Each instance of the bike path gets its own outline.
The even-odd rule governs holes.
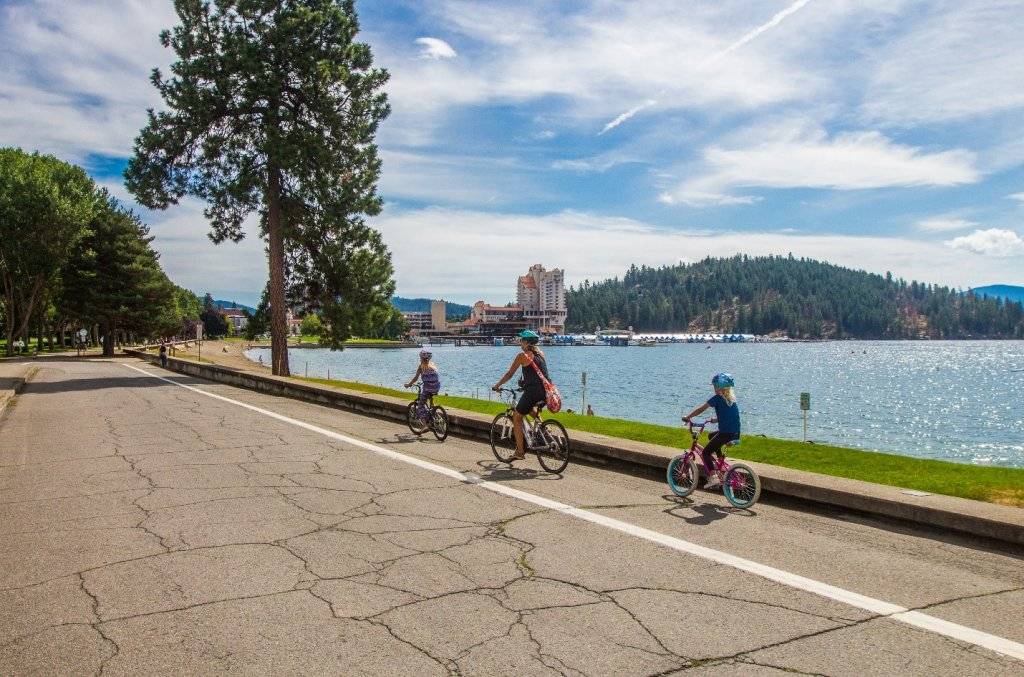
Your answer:
[[[106,672],[167,670],[171,672],[337,670],[438,672],[648,674],[686,668],[707,674],[762,664],[826,674],[1021,672],[1021,664],[996,654],[620,532],[367,450],[365,444],[475,475],[508,487],[767,564],[907,607],[936,604],[928,613],[1012,639],[1021,586],[1019,559],[763,504],[744,515],[728,512],[721,497],[699,492],[690,503],[666,500],[660,483],[573,465],[561,479],[496,464],[485,445],[457,439],[440,444],[418,440],[394,424],[146,369],[234,401],[222,402],[108,362],[45,367],[0,428],[0,537],[6,541],[0,573],[0,630],[0,669],[103,664]],[[356,445],[239,406],[239,402],[353,438]]]

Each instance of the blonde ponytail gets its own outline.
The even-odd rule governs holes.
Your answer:
[[[721,395],[726,401],[730,406],[736,403],[737,399],[735,393],[734,387],[726,387],[720,389]]]

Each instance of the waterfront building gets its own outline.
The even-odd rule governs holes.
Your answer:
[[[560,269],[547,270],[540,264],[533,264],[526,275],[519,277],[517,287],[517,305],[523,309],[523,316],[530,328],[545,333],[562,334],[564,330],[567,311],[564,281],[564,271]]]
[[[527,328],[529,324],[524,315],[524,309],[520,306],[491,306],[480,300],[473,305],[469,318],[461,325],[461,329],[466,332],[486,336],[511,336]]]
[[[430,311],[402,311],[402,315],[410,325],[410,333],[414,335],[444,334],[448,328],[446,316],[446,302],[442,300],[432,300]]]

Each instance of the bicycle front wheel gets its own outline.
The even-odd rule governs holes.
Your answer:
[[[728,502],[736,508],[749,508],[759,499],[761,488],[760,479],[752,468],[744,464],[734,464],[727,472],[723,481],[723,492]]]
[[[540,464],[546,471],[559,475],[567,466],[569,461],[570,447],[569,437],[563,425],[555,420],[546,420],[541,425],[541,435],[545,443],[536,450]]]
[[[492,450],[496,458],[502,463],[512,463],[516,448],[513,430],[514,423],[510,414],[506,412],[497,415],[492,421],[489,438]]]
[[[682,454],[672,458],[668,465],[666,474],[669,487],[676,495],[682,497],[689,496],[696,488],[699,476],[695,460],[686,454]]]
[[[431,430],[438,441],[443,441],[447,438],[449,429],[449,419],[445,409],[440,406],[435,406],[431,411]]]
[[[407,422],[408,426],[413,433],[417,435],[423,434],[429,427],[429,422],[420,417],[419,405],[417,401],[412,401],[407,408]]]

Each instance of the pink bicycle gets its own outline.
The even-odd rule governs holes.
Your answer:
[[[672,458],[667,466],[667,481],[670,488],[677,496],[686,497],[696,489],[700,476],[697,465],[698,458],[703,468],[703,448],[699,443],[700,436],[706,425],[718,422],[714,419],[708,419],[699,423],[688,421],[692,442],[689,451]],[[758,500],[761,490],[761,482],[754,470],[742,463],[730,464],[723,458],[712,455],[721,479],[723,492],[730,504],[737,508],[749,508]],[[733,446],[739,444],[739,440],[733,440],[722,447]],[[709,474],[706,467],[705,475]]]

